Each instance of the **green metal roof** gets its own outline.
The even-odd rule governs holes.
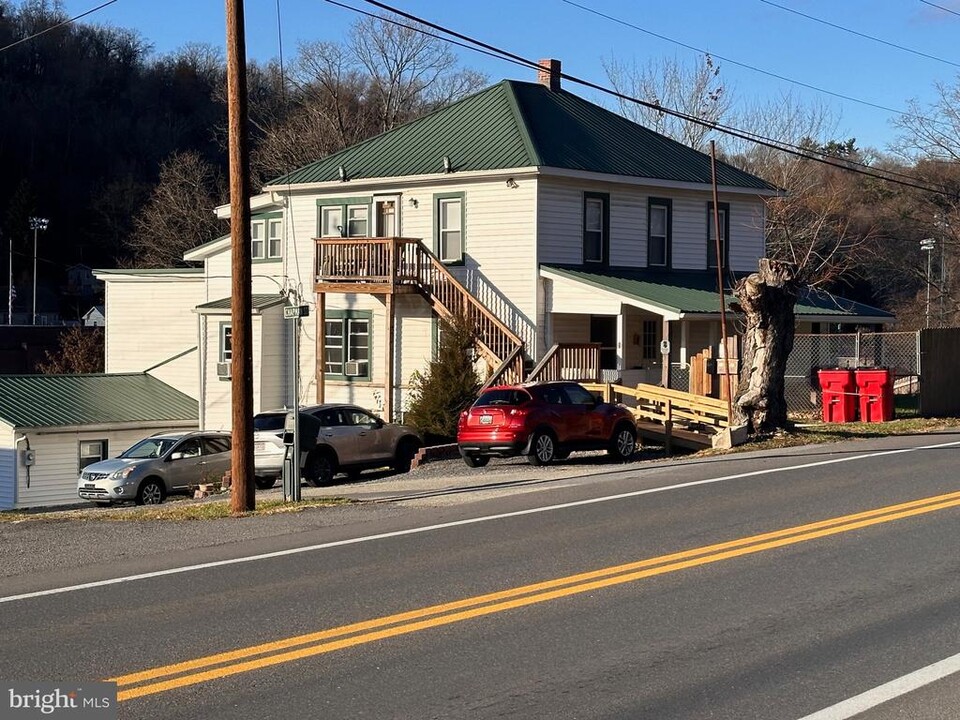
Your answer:
[[[711,184],[710,157],[563,90],[553,91],[540,84],[505,80],[437,111],[306,166],[270,182],[268,186],[339,181],[338,167],[343,166],[348,179],[407,176],[443,173],[443,156],[449,156],[453,172],[545,167],[682,182]],[[718,161],[718,184],[773,192],[776,188],[763,180]]]
[[[287,302],[286,298],[277,294],[254,294],[251,296],[252,304],[252,310],[257,311],[279,304]],[[197,310],[231,310],[231,298],[227,297],[195,306]]]
[[[543,264],[544,269],[575,281],[678,314],[719,314],[719,308],[716,275],[711,272],[667,272],[643,270],[612,270],[600,272]],[[894,315],[886,311],[821,291],[805,290],[801,294],[795,307],[795,314],[799,316],[823,316],[836,319],[863,317],[894,319]],[[727,287],[725,293],[727,307],[736,300]]]
[[[154,377],[144,373],[124,374],[50,375],[0,375],[0,420],[16,427],[47,427],[165,421],[189,421],[198,419],[198,404],[196,400]]]
[[[181,275],[202,274],[205,270],[201,267],[184,267],[182,268],[148,268],[112,269],[96,269],[92,271],[97,274],[115,275],[146,276]]]

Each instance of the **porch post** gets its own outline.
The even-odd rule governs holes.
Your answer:
[[[617,352],[617,369],[622,372],[626,367],[627,330],[626,325],[627,324],[625,307],[621,304],[620,312],[618,316],[616,348]]]
[[[689,327],[689,320],[680,320],[680,337],[679,360],[680,364],[684,365],[688,364]]]
[[[665,388],[670,388],[670,352],[661,355],[662,362],[661,379],[661,385]],[[670,338],[670,321],[664,318],[662,322],[662,340],[669,342]]]
[[[394,390],[394,344],[395,314],[394,297],[392,293],[388,293],[385,298],[386,314],[385,356],[384,383],[384,399],[383,414],[385,422],[392,422],[392,410]]]
[[[318,292],[316,295],[316,350],[315,373],[317,403],[322,405],[325,401],[325,292]]]

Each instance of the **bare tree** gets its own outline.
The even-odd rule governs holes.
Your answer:
[[[731,97],[720,78],[720,65],[708,54],[699,58],[693,66],[685,65],[675,58],[649,62],[641,67],[634,59],[628,62],[614,58],[602,60],[608,79],[618,93],[632,97],[697,118],[709,124],[717,123],[727,115],[731,107]],[[707,125],[688,121],[658,109],[620,99],[620,114],[635,122],[701,151],[705,149],[713,133]]]
[[[901,116],[894,120],[894,124],[901,130],[901,134],[892,149],[907,158],[918,159],[960,160],[960,77],[953,87],[938,81],[934,86],[937,93],[937,99],[927,107],[923,107],[916,99],[909,101],[907,114]]]
[[[62,333],[59,339],[60,345],[57,351],[47,351],[45,358],[38,366],[41,373],[49,375],[60,374],[74,374],[101,373],[104,369],[104,334],[102,328],[87,328],[80,326],[74,326]]]
[[[262,118],[264,137],[254,157],[255,168],[265,176],[284,173],[352,145],[456,100],[482,87],[487,80],[482,74],[459,68],[456,57],[441,40],[417,31],[408,21],[399,26],[385,17],[359,19],[345,43],[313,42],[301,44],[291,73],[291,110]]]
[[[174,154],[161,166],[159,182],[152,192],[148,201],[134,220],[134,233],[126,240],[135,265],[141,267],[169,267],[182,266],[184,252],[217,237],[224,229],[222,223],[214,215],[211,209],[221,202],[225,192],[223,179],[219,171],[194,152]]]

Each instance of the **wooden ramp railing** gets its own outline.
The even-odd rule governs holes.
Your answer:
[[[692,449],[712,447],[719,432],[729,426],[725,401],[652,385],[639,384],[634,388],[613,384],[592,383],[583,385],[590,391],[602,393],[606,402],[632,398],[636,406],[630,408],[636,418],[639,435],[657,441],[663,441],[669,453],[671,444]]]
[[[531,371],[527,377],[527,381],[545,381],[568,380],[583,382],[598,382],[600,378],[600,343],[564,343],[554,345]]]
[[[417,238],[319,238],[316,242],[316,287],[318,291],[384,293],[415,290],[422,293],[438,316],[448,320],[457,317],[465,317],[475,329],[477,346],[480,355],[492,369],[489,380],[505,383],[521,382],[524,378],[523,340],[469,292],[439,259]]]

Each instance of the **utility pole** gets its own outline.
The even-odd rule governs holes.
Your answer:
[[[232,286],[231,315],[232,343],[232,424],[231,509],[234,514],[255,510],[255,495],[253,449],[252,314],[251,282],[250,191],[246,68],[243,0],[226,0],[227,91],[228,123],[229,173],[231,211],[231,264]]]
[[[33,292],[32,315],[32,324],[37,325],[37,305],[36,301],[37,293],[37,247],[38,231],[47,229],[49,221],[47,218],[35,217],[29,217],[29,226],[33,231],[34,236],[33,251]],[[11,253],[11,262],[12,260],[12,251]]]
[[[726,301],[723,284],[724,249],[721,243],[721,234],[722,230],[720,222],[718,189],[717,184],[715,142],[711,140],[710,145],[713,211],[714,234],[717,270],[718,290],[720,301],[721,331],[724,362],[725,388],[727,398],[727,414],[728,428],[733,426],[733,392],[730,371],[732,366],[727,339],[726,316]],[[727,243],[727,238],[723,237],[723,243]]]

